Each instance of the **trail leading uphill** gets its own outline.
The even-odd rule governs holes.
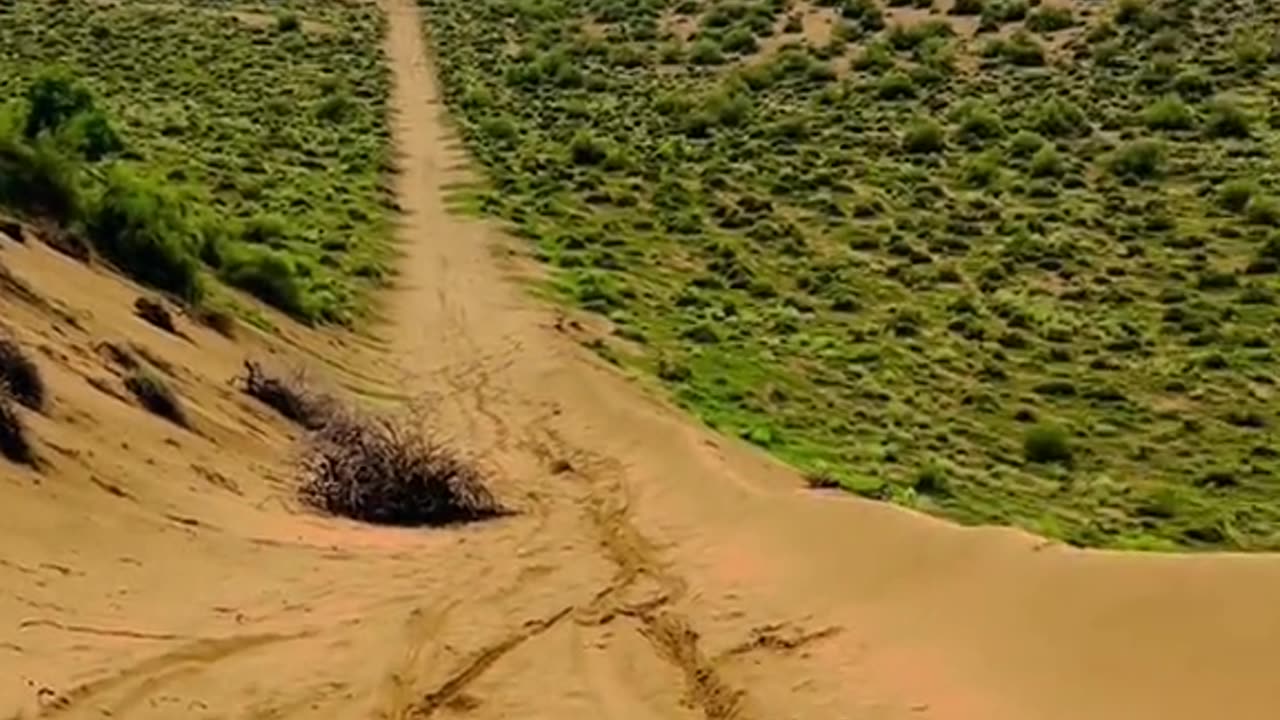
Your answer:
[[[1074,551],[1011,531],[961,529],[890,506],[802,491],[792,474],[752,450],[704,431],[602,367],[521,290],[505,240],[489,226],[448,213],[446,191],[467,176],[447,126],[412,0],[386,0],[401,166],[403,285],[390,296],[389,358],[359,348],[336,351],[303,334],[296,345],[331,357],[352,384],[403,390],[435,399],[442,428],[482,458],[519,515],[488,524],[428,533],[378,529],[298,514],[283,500],[283,433],[269,417],[247,418],[227,398],[209,391],[210,433],[181,438],[159,425],[139,425],[126,454],[108,422],[131,422],[106,400],[60,399],[81,410],[96,457],[64,477],[6,479],[5,551],[0,562],[0,711],[69,718],[589,718],[1055,720],[1272,719],[1279,704],[1280,558],[1256,556],[1161,557]],[[69,305],[103,306],[127,292],[103,277],[79,279],[62,259],[27,248],[5,255],[19,271]],[[203,349],[163,346],[190,373],[225,378],[241,351],[199,337]],[[217,487],[185,485],[194,465],[217,465]],[[132,460],[138,447],[169,448],[147,462]],[[99,312],[94,322],[125,326],[131,319]],[[113,481],[88,470],[108,463]]]

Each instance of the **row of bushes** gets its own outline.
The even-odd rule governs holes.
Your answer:
[[[31,82],[25,97],[0,109],[0,207],[55,222],[131,277],[194,304],[203,299],[205,268],[212,268],[224,282],[245,290],[297,318],[309,321],[342,319],[304,280],[310,268],[284,251],[256,243],[264,239],[254,234],[261,223],[238,224],[221,218],[212,206],[145,173],[138,164],[120,159],[125,145],[105,114],[96,105],[92,95],[65,71],[51,71]]]

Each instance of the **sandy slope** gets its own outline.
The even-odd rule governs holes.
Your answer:
[[[803,491],[793,476],[754,452],[694,426],[600,365],[521,291],[502,239],[490,227],[446,213],[446,187],[465,178],[445,127],[411,0],[386,0],[393,17],[387,47],[395,68],[406,256],[402,286],[388,297],[387,348],[288,329],[286,343],[253,337],[235,344],[187,324],[190,341],[165,336],[129,315],[134,289],[39,248],[0,241],[0,262],[47,298],[46,307],[0,292],[0,318],[39,354],[56,396],[47,418],[30,418],[49,462],[41,475],[0,464],[0,717],[251,718],[734,718],[1011,720],[1273,718],[1280,707],[1280,559],[1269,557],[1156,557],[1074,552],[1005,530],[962,530],[888,506]],[[430,533],[374,529],[300,514],[287,499],[289,428],[224,385],[245,353],[274,351],[322,364],[336,380],[373,395],[426,393],[436,404],[441,428],[481,456],[520,515],[485,525]],[[176,430],[84,382],[113,372],[91,346],[104,338],[134,342],[169,364],[197,419],[195,434]]]

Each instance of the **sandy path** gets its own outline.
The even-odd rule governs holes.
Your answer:
[[[794,478],[747,449],[709,435],[645,398],[554,331],[552,316],[533,307],[509,281],[491,249],[500,242],[481,225],[448,215],[441,188],[462,179],[455,167],[460,161],[440,123],[438,94],[418,40],[412,3],[393,1],[390,54],[396,69],[405,164],[406,241],[411,249],[399,311],[406,357],[429,358],[420,377],[430,387],[436,375],[465,378],[450,397],[454,425],[492,445],[505,473],[559,509],[577,503],[580,535],[592,536],[616,575],[593,608],[616,616],[606,632],[577,624],[539,640],[538,664],[502,660],[474,682],[503,709],[528,716],[579,717],[554,704],[594,676],[563,677],[576,660],[635,662],[644,645],[682,675],[674,692],[707,718],[1124,718],[1275,717],[1280,699],[1274,668],[1280,660],[1280,559],[1273,557],[1157,557],[1075,552],[1007,531],[959,529],[890,507],[800,491]],[[595,686],[593,702],[581,717],[677,717],[675,705],[661,710],[664,693],[627,673]],[[576,472],[547,478],[547,458],[569,458]]]
[[[446,190],[466,177],[446,126],[412,0],[386,0],[391,19],[387,50],[394,69],[405,258],[402,286],[389,297],[387,336],[401,367],[365,370],[435,399],[442,428],[481,456],[520,515],[478,527],[426,532],[379,530],[283,512],[253,491],[255,463],[241,477],[245,497],[179,496],[163,482],[132,488],[137,504],[101,492],[87,500],[60,489],[52,516],[45,485],[10,491],[14,513],[1,565],[0,711],[39,704],[49,717],[676,719],[1192,720],[1274,718],[1280,705],[1280,559],[1272,557],[1157,557],[1075,552],[1002,530],[963,530],[889,506],[802,491],[794,477],[754,451],[706,432],[636,389],[555,329],[555,313],[529,300],[499,250],[507,241],[486,224],[449,215]],[[163,523],[145,508],[149,493],[192,514],[194,523]],[[274,451],[247,443],[206,450],[235,456]]]

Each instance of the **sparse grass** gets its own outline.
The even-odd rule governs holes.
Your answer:
[[[370,523],[407,526],[433,526],[481,520],[501,514],[503,509],[486,485],[478,468],[449,448],[425,436],[420,425],[413,421],[367,416],[342,409],[329,419],[320,431],[312,435],[302,463],[301,495],[306,502],[322,511]]]
[[[161,376],[146,368],[139,368],[130,373],[124,380],[124,385],[144,409],[181,427],[188,428],[190,424],[181,400],[177,394]]]
[[[46,401],[46,391],[44,382],[38,367],[14,338],[0,334],[0,386],[3,386],[4,394],[21,404],[37,412],[43,409]]]

